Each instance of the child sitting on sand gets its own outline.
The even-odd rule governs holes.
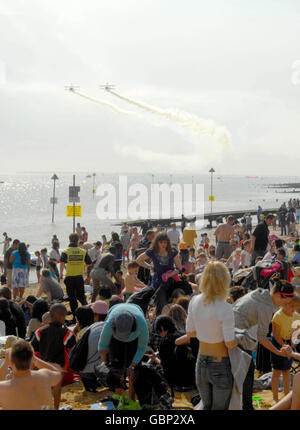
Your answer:
[[[99,299],[97,300],[101,300],[105,302],[109,307],[109,301],[111,298],[113,294],[112,293],[112,289],[110,287],[102,286],[104,287],[100,287],[99,290],[98,295],[99,293]]]
[[[292,331],[292,324],[295,320],[299,320],[300,318],[299,314],[294,311],[299,306],[300,298],[294,298],[293,300],[280,308],[274,315],[272,321],[272,336],[271,341],[274,346],[279,349],[286,344],[291,344]],[[284,395],[288,394],[290,389],[290,371],[293,359],[286,357],[282,357],[275,354],[271,353],[271,362],[273,370],[272,383],[273,401],[278,403],[278,387],[280,374],[284,375],[283,376]]]
[[[146,286],[137,278],[137,273],[139,268],[139,264],[134,260],[128,263],[128,271],[125,277],[125,287],[122,292],[124,296],[125,301],[127,301],[130,296],[135,292],[139,291]]]
[[[201,252],[196,260],[196,265],[195,267],[196,273],[201,273],[204,269],[204,268],[208,261],[207,258],[206,254],[203,251],[202,254]]]

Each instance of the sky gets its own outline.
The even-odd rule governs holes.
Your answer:
[[[0,143],[2,151],[2,173],[45,171],[123,173],[206,173],[212,166],[220,174],[259,175],[297,175],[299,170],[300,114],[300,2],[295,0],[150,0],[3,0],[0,4]],[[116,94],[151,106],[152,113],[100,89],[107,82],[116,85]],[[80,93],[107,104],[101,105],[64,89],[71,83],[79,86]]]

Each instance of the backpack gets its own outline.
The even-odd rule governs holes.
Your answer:
[[[87,361],[88,353],[88,340],[90,332],[90,329],[88,329],[74,347],[71,352],[69,360],[69,366],[74,372],[78,372],[82,370],[85,366]]]

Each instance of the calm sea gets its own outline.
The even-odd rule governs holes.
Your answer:
[[[63,248],[68,242],[68,236],[72,231],[72,218],[66,217],[66,207],[69,203],[69,187],[73,181],[73,175],[69,173],[62,173],[56,172],[59,178],[56,182],[56,195],[58,202],[55,207],[55,223],[51,224],[52,208],[50,201],[53,190],[52,174],[39,173],[4,175],[0,175],[0,180],[5,182],[0,185],[0,223],[1,227],[0,236],[6,231],[11,238],[17,238],[29,244],[31,253],[42,247],[49,247],[52,235],[57,234]],[[300,197],[300,194],[282,194],[263,187],[263,184],[300,181],[300,178],[290,177],[265,177],[251,178],[236,176],[221,176],[215,173],[213,177],[213,193],[215,197],[213,204],[213,211],[226,210],[239,210],[256,209],[259,204],[264,208],[278,207],[283,201],[287,201],[291,197]],[[89,234],[89,240],[94,241],[100,239],[102,234],[110,236],[110,232],[114,230],[119,231],[119,227],[113,226],[120,220],[99,220],[96,214],[96,208],[101,197],[93,196],[93,177],[87,177],[87,173],[76,173],[76,185],[80,186],[80,204],[82,208],[82,217],[75,220],[86,227]],[[208,199],[211,192],[211,178],[209,172],[205,175],[198,176],[180,175],[127,175],[128,185],[137,183],[149,186],[153,183],[204,184],[204,203],[206,211],[210,211],[210,203]],[[120,175],[112,175],[96,173],[95,180],[96,187],[101,184],[108,183],[117,187]],[[2,246],[0,247],[0,254],[2,254]]]

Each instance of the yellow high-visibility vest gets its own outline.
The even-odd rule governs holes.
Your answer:
[[[66,276],[79,276],[84,274],[85,262],[86,250],[83,249],[79,247],[70,247],[63,251],[67,256],[66,271]]]

